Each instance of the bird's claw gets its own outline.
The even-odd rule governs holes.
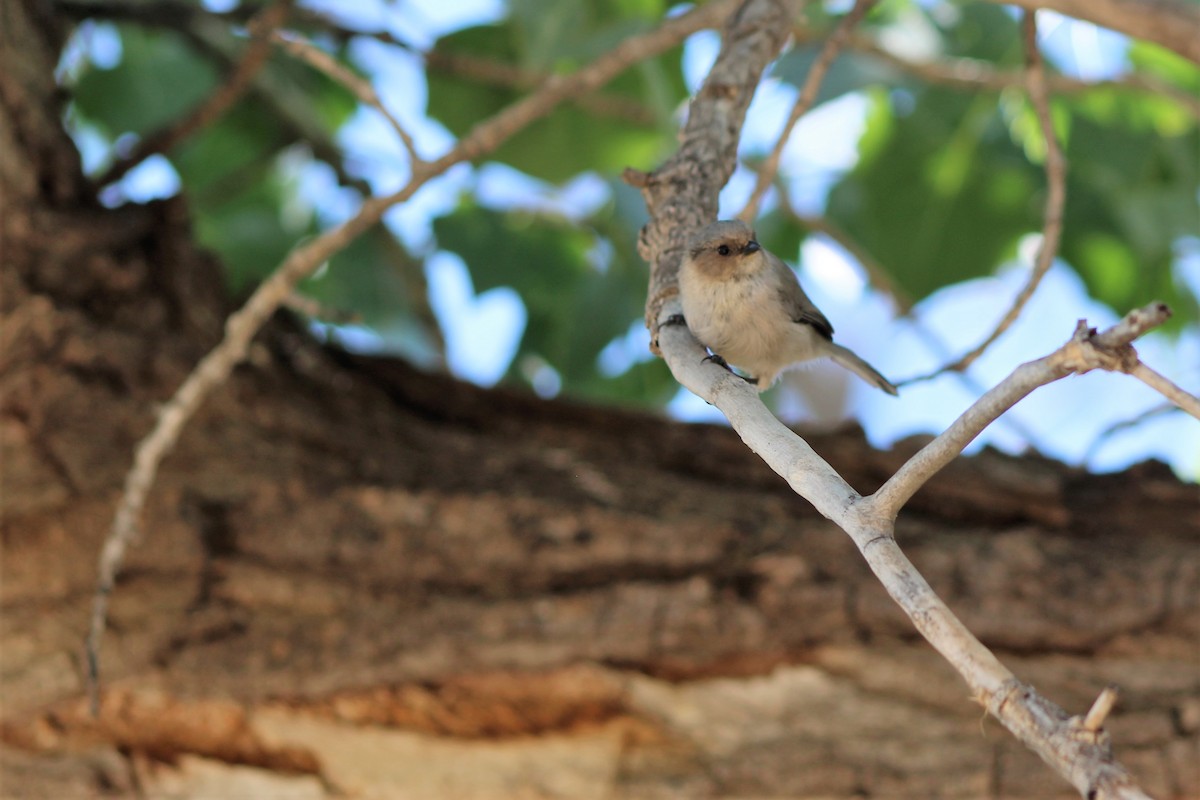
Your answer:
[[[733,371],[724,358],[718,354],[712,353],[703,359],[701,363],[710,362],[714,363],[732,373]]]
[[[701,363],[708,362],[714,363],[722,367],[732,374],[750,384],[757,386],[759,382],[758,378],[744,376],[734,371],[723,357],[717,354],[713,353],[704,358]]]

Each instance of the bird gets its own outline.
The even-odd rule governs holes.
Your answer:
[[[727,367],[730,363],[739,368],[761,393],[772,386],[783,371],[796,364],[827,356],[872,385],[894,396],[898,389],[881,373],[848,348],[833,342],[833,326],[805,293],[794,271],[783,261],[760,245],[752,228],[741,220],[723,220],[707,225],[692,236],[678,276],[683,319],[668,322],[684,322],[696,338],[711,351],[708,359]]]

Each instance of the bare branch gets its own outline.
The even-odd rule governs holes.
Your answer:
[[[1200,420],[1200,398],[1186,391],[1144,363],[1140,361],[1129,373],[1163,395],[1178,407],[1194,417]]]
[[[864,35],[851,35],[845,48],[863,53],[875,58],[896,69],[928,83],[950,86],[972,92],[985,91],[998,91],[1025,85],[1024,71],[999,70],[993,63],[977,59],[945,57],[937,61],[915,61],[893,53],[881,44]],[[1116,89],[1161,95],[1181,105],[1193,116],[1200,117],[1200,98],[1151,75],[1134,73],[1104,80],[1089,81],[1054,73],[1046,75],[1047,90],[1054,95],[1079,94],[1094,91]],[[817,34],[809,28],[798,27],[793,35],[798,42],[817,42]]]
[[[651,218],[639,237],[639,254],[652,265],[645,320],[652,333],[658,331],[665,302],[678,293],[677,274],[688,234],[716,218],[718,192],[733,173],[741,129],[754,89],[768,63],[778,56],[800,4],[799,0],[788,3],[768,0],[746,0],[726,25],[724,44],[709,75],[690,105],[678,152],[651,174],[626,170],[625,180],[641,189]],[[658,353],[656,339],[652,335],[651,350]]]
[[[750,448],[823,514],[847,531],[890,596],[902,607],[920,633],[952,664],[991,713],[1086,796],[1100,798],[1145,798],[1126,771],[1114,761],[1107,741],[1077,717],[1071,717],[1027,685],[1017,680],[954,616],[896,545],[892,519],[897,508],[930,476],[955,457],[964,445],[1004,410],[1037,387],[1069,374],[1097,368],[1120,369],[1129,362],[1132,339],[1168,316],[1160,303],[1132,313],[1107,332],[1098,335],[1081,322],[1071,340],[1050,356],[1022,366],[963,415],[950,429],[911,459],[877,494],[863,499],[801,439],[784,427],[762,404],[755,389],[736,376],[704,361],[705,351],[682,325],[669,325],[660,329],[660,345],[673,374],[685,386],[720,409]],[[663,314],[677,313],[680,305],[677,297],[664,305]]]
[[[240,60],[223,83],[198,107],[168,128],[157,132],[141,140],[129,154],[113,164],[93,183],[102,188],[118,180],[151,155],[167,152],[197,132],[219,120],[246,92],[265,63],[270,52],[269,34],[284,23],[294,0],[278,0],[250,21],[248,28],[254,38],[246,48]]]
[[[875,0],[855,0],[854,6],[840,21],[825,43],[817,58],[811,66],[786,124],[770,154],[758,169],[756,184],[745,206],[737,216],[750,225],[757,216],[761,200],[775,179],[783,151],[797,122],[815,103],[821,85],[838,54],[844,46],[852,30],[875,4]]]
[[[1021,365],[1007,378],[977,401],[946,430],[923,448],[899,469],[872,497],[880,512],[892,518],[924,483],[958,455],[984,428],[1035,389],[1074,373],[1081,373],[1097,368],[1129,372],[1137,361],[1130,343],[1144,332],[1163,323],[1171,313],[1164,304],[1155,303],[1131,312],[1105,333],[1097,334],[1081,321],[1073,337],[1055,352],[1043,358]]]
[[[1135,340],[1147,332],[1165,323],[1173,315],[1170,309],[1165,303],[1153,302],[1143,307],[1130,311],[1117,323],[1108,329],[1096,335],[1095,344],[1102,349],[1117,351],[1127,347]]]
[[[1148,409],[1131,418],[1122,420],[1112,424],[1098,434],[1091,443],[1082,460],[1085,463],[1090,462],[1107,441],[1120,432],[1138,427],[1150,420],[1167,414],[1178,413],[1180,409],[1170,403],[1164,403]]]
[[[86,649],[89,695],[94,712],[99,702],[99,653],[106,625],[108,600],[127,550],[138,529],[140,517],[162,459],[170,452],[184,427],[206,397],[226,380],[234,367],[245,358],[251,339],[268,319],[290,297],[296,284],[363,232],[377,223],[388,209],[410,198],[420,187],[456,164],[482,156],[571,96],[602,86],[630,65],[671,48],[692,32],[717,24],[737,6],[736,0],[719,0],[663,23],[656,29],[628,39],[573,74],[550,78],[539,90],[480,123],[443,156],[432,162],[416,161],[408,184],[391,195],[367,199],[353,218],[299,247],[260,285],[243,307],[227,320],[224,339],[206,355],[161,410],[151,432],[139,442],[112,525],[101,552]]]
[[[1080,726],[1085,730],[1097,734],[1102,728],[1104,723],[1118,699],[1119,691],[1115,685],[1110,685],[1104,688],[1082,721]]]
[[[378,111],[387,121],[402,143],[413,164],[422,160],[417,153],[412,138],[394,115],[389,112],[383,104],[373,85],[340,63],[328,53],[293,33],[283,34],[277,31],[271,35],[271,41],[281,46],[288,52],[329,77],[346,88],[362,102]]]
[[[868,283],[876,290],[890,296],[902,316],[906,316],[914,333],[923,340],[939,358],[949,358],[950,349],[935,332],[924,324],[919,315],[913,313],[914,305],[911,299],[893,278],[885,266],[877,260],[855,239],[826,217],[801,214],[793,206],[786,192],[780,191],[779,196],[781,210],[802,226],[825,235],[835,241],[855,258],[867,274]],[[1026,442],[1032,444],[1036,438],[1027,427],[1014,418],[1002,416],[999,422],[1021,437]],[[952,373],[966,389],[976,395],[982,395],[986,390],[969,372]]]
[[[955,456],[992,419],[1035,388],[1063,376],[1096,368],[1117,369],[1127,361],[1130,340],[1166,317],[1158,304],[1131,313],[1115,327],[1098,336],[1081,322],[1071,340],[1052,355],[1019,367],[1008,380],[986,395],[947,431],[915,456],[877,494],[863,499],[802,440],[777,421],[760,401],[756,390],[729,372],[704,361],[705,351],[682,325],[666,325],[659,333],[661,349],[674,375],[682,384],[720,409],[746,443],[798,493],[849,534],[890,596],[902,607],[920,633],[954,666],[987,710],[1085,795],[1098,798],[1146,798],[1125,770],[1113,760],[1107,741],[1014,677],[955,617],[898,547],[894,538],[893,511],[925,480]],[[674,297],[664,305],[663,314],[678,313],[679,301]]]
[[[657,348],[680,383],[721,410],[748,446],[823,514],[847,531],[880,581],[926,639],[957,669],[987,710],[1088,798],[1146,798],[1125,769],[1114,761],[1105,741],[1091,732],[1082,737],[1075,719],[1019,681],[960,623],[901,552],[894,539],[894,511],[885,495],[863,498],[802,440],[777,421],[746,382],[704,359],[706,351],[682,324],[676,279],[684,237],[715,214],[715,196],[734,169],[737,127],[744,118],[746,101],[779,40],[767,36],[777,19],[770,3],[750,0],[729,24],[721,51],[702,91],[694,99],[678,153],[654,173],[628,173],[626,179],[643,190],[652,219],[643,230],[638,249],[653,266],[646,315]],[[1090,369],[1128,367],[1131,338],[1166,317],[1162,306],[1153,306],[1130,315],[1107,334],[1096,336],[1081,323],[1074,338],[1055,355],[1022,367],[990,396],[994,415],[1052,377]],[[944,440],[965,434],[988,419],[969,419]]]
[[[993,330],[979,345],[955,361],[928,374],[899,382],[899,386],[930,379],[946,371],[962,371],[969,367],[1014,323],[1052,265],[1057,252],[1062,231],[1063,211],[1066,195],[1066,161],[1054,131],[1046,88],[1044,64],[1037,42],[1037,32],[1034,12],[1028,10],[1021,19],[1025,47],[1027,88],[1046,145],[1045,170],[1047,178],[1047,195],[1044,207],[1041,240],[1030,277],[1006,313]]]

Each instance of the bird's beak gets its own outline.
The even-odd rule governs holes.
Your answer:
[[[760,250],[761,248],[760,244],[756,240],[751,240],[743,247],[743,254],[749,254]]]

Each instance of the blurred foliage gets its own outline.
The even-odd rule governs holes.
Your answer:
[[[686,95],[680,64],[680,48],[634,66],[592,97],[595,106],[582,102],[566,103],[511,138],[490,157],[548,182],[562,182],[586,170],[612,175],[631,165],[649,171],[668,153],[673,140],[672,111]],[[436,54],[467,57],[484,69],[494,62],[516,74],[517,68],[533,77],[574,71],[627,37],[649,28],[659,16],[658,2],[624,4],[656,13],[613,17],[616,6],[598,5],[609,13],[596,13],[592,3],[581,0],[564,0],[551,4],[516,1],[511,18],[503,23],[469,28],[446,36],[437,43]],[[434,70],[428,71],[429,113],[460,137],[480,122],[523,97],[535,81],[510,85],[481,83],[478,78]]]
[[[608,201],[583,217],[490,205],[469,191],[432,222],[433,241],[403,243],[384,225],[361,237],[300,288],[328,308],[354,315],[403,352],[434,348],[437,335],[416,333],[428,316],[423,271],[427,259],[439,250],[455,252],[466,262],[477,294],[502,285],[518,291],[528,319],[506,379],[525,382],[531,359],[555,369],[567,394],[648,406],[665,402],[677,388],[660,361],[626,353],[623,371],[604,367],[601,354],[625,341],[641,320],[647,274],[635,245],[646,214],[639,195],[616,178],[626,165],[650,170],[671,152],[686,93],[679,49],[632,67],[590,97],[576,98],[513,137],[489,157],[554,186],[587,172],[598,173],[608,186]],[[888,269],[915,300],[957,281],[993,273],[1014,256],[1020,238],[1039,230],[1045,193],[1044,142],[1021,88],[981,91],[928,83],[866,51],[848,50],[835,63],[821,90],[821,102],[858,91],[870,101],[857,164],[835,181],[825,213]],[[1180,311],[1173,324],[1196,323],[1197,307],[1172,270],[1186,237],[1200,236],[1196,191],[1200,181],[1200,133],[1194,113],[1170,97],[1115,86],[1054,97],[1053,114],[1070,165],[1061,257],[1078,271],[1095,297],[1121,311],[1159,297]],[[222,258],[234,292],[244,293],[277,265],[297,243],[328,226],[319,212],[298,201],[299,168],[315,160],[327,162],[351,196],[366,190],[336,136],[359,106],[350,92],[301,62],[274,51],[248,94],[227,113],[166,154],[180,178],[200,240]],[[571,72],[635,33],[652,28],[674,5],[666,0],[511,0],[505,19],[448,33],[434,44],[427,59],[428,115],[456,137],[522,97],[545,76]],[[204,12],[198,0],[176,0],[173,13],[138,16],[137,6],[113,0],[111,18],[97,1],[89,18],[113,23],[122,51],[115,67],[84,67],[69,74],[73,117],[115,143],[170,127],[216,91],[249,44],[241,25],[261,4],[243,3],[226,16]],[[1023,59],[1016,20],[1005,9],[989,3],[956,2],[928,9],[908,0],[888,0],[860,27],[859,34],[923,43],[930,59],[969,59],[1008,73],[1019,72]],[[1130,71],[1187,93],[1200,94],[1200,68],[1151,44],[1133,43],[1128,52]],[[800,86],[837,16],[814,4],[805,22],[812,35],[773,66],[772,78]],[[305,16],[296,27],[349,67],[367,74],[351,56],[355,40],[378,33]],[[775,252],[796,253],[807,233],[794,219],[769,205],[758,224],[760,239]]]

